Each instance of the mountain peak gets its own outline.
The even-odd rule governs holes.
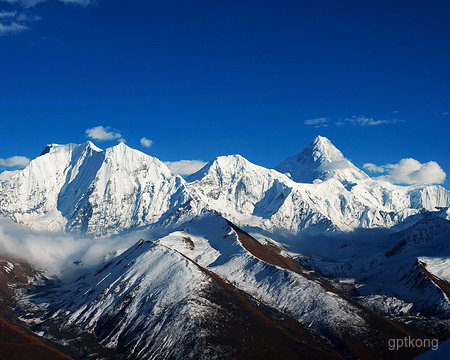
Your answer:
[[[319,135],[310,143],[317,144],[317,143],[326,144],[330,144],[332,145],[330,140],[326,137]]]
[[[294,181],[304,183],[312,183],[315,179],[326,180],[332,178],[342,181],[348,181],[353,182],[356,180],[363,180],[369,178],[366,174],[355,166],[348,160],[344,156],[340,150],[336,148],[328,138],[322,136],[318,136],[300,152],[293,156],[288,158],[278,165],[275,170],[290,175]]]
[[[234,154],[234,155],[221,156],[217,157],[214,161],[219,164],[223,166],[224,166],[245,167],[249,162],[247,159],[242,156],[238,154]]]
[[[182,179],[174,174],[160,160],[120,143],[103,151],[90,142],[82,144],[70,144],[64,145],[48,144],[42,155],[30,162],[28,166],[12,179],[0,186],[0,214],[39,230],[58,231],[64,230],[78,232],[89,235],[102,236],[140,227],[154,226],[160,222],[167,225],[190,218],[197,214],[197,208],[189,194]]]
[[[58,152],[63,151],[73,151],[76,149],[91,149],[94,151],[98,152],[102,152],[103,150],[99,148],[94,144],[90,141],[87,141],[87,143],[81,144],[70,143],[68,144],[58,144],[54,143],[46,145],[45,149],[41,152],[40,156],[50,153]]]
[[[328,138],[321,136],[317,136],[303,151],[297,154],[297,157],[313,156],[314,161],[318,161],[322,163],[326,161],[337,161],[344,160],[345,158],[340,150],[337,149]]]
[[[188,176],[186,179],[187,182],[191,182],[202,179],[206,175],[212,170],[216,172],[232,174],[248,167],[251,163],[241,155],[236,154],[234,155],[220,156],[209,162],[202,168],[196,172]]]
[[[119,150],[124,151],[125,149],[129,149],[136,150],[132,148],[131,148],[127,145],[126,145],[124,141],[120,141],[120,142],[113,146],[108,149],[115,150]]]
[[[99,152],[104,151],[98,147],[92,142],[88,140],[85,147],[90,148],[95,151]]]

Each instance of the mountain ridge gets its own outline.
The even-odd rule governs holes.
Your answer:
[[[318,178],[309,183],[299,183],[284,173],[253,164],[240,155],[221,156],[211,161],[197,172],[184,179],[172,173],[162,161],[120,143],[103,151],[92,143],[63,145],[51,144],[23,170],[7,181],[0,184],[0,214],[39,230],[59,231],[64,230],[97,236],[103,236],[133,229],[182,223],[206,211],[217,211],[239,225],[258,228],[267,231],[295,235],[303,231],[349,231],[356,228],[394,227],[406,220],[415,221],[420,219],[422,208],[429,211],[450,206],[450,192],[439,186],[429,185],[398,186],[380,180],[372,179],[348,161],[338,149],[326,138],[319,136],[299,153],[302,166],[308,164],[307,168],[298,167],[293,170],[303,169],[305,175],[318,174]]]
[[[153,225],[186,207],[191,206],[193,213],[184,215],[188,218],[197,215],[195,200],[191,198],[184,186],[184,180],[177,175],[172,174],[165,164],[155,158],[133,149],[122,143],[102,151],[89,141],[85,144],[53,145],[47,147],[43,154],[30,162],[25,169],[6,182],[0,184],[0,214],[38,230],[59,231],[65,230],[98,236],[116,233],[129,229]]]

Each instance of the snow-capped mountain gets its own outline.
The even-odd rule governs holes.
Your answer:
[[[326,138],[318,137],[297,155],[286,160],[274,170],[253,164],[240,155],[220,156],[185,180],[174,174],[160,161],[121,143],[103,151],[90,142],[80,145],[50,145],[22,171],[0,185],[0,214],[37,230],[68,231],[91,236],[105,236],[127,232],[127,236],[148,237],[129,248],[106,253],[102,265],[84,265],[83,258],[75,262],[79,277],[66,277],[24,295],[24,287],[16,293],[16,309],[34,332],[81,351],[76,356],[89,359],[89,350],[104,358],[197,358],[204,359],[291,358],[412,358],[422,349],[404,349],[396,354],[387,348],[387,340],[412,336],[439,336],[445,339],[450,333],[450,318],[448,256],[450,192],[439,186],[423,185],[399,186],[371,178],[352,164]],[[330,242],[317,242],[321,256],[295,250],[319,237]],[[75,252],[91,261],[97,250]],[[85,241],[110,240],[85,237]],[[411,326],[411,318],[421,320]],[[122,244],[123,236],[113,240]]]
[[[367,298],[363,300],[371,303],[375,306],[386,306],[381,299],[374,295],[378,293],[389,294],[409,305],[403,311],[413,315],[422,314],[450,318],[449,282],[450,278],[444,274],[436,271],[431,265],[429,269],[427,263],[432,264],[450,252],[450,221],[430,215],[405,230],[379,240],[386,243],[387,249],[384,253],[377,256],[375,266],[364,273],[364,285],[359,288],[360,293]],[[442,265],[440,271],[446,268]],[[388,313],[394,313],[391,308]]]
[[[360,180],[366,180],[370,177],[347,160],[343,155],[331,142],[330,140],[322,136],[318,136],[299,153],[286,159],[274,169],[280,172],[288,174],[295,181],[301,183],[312,183],[317,179],[324,181],[333,178],[339,181],[346,182],[354,182]]]
[[[122,143],[103,151],[90,142],[80,145],[48,145],[41,155],[35,159],[22,171],[5,183],[0,184],[0,214],[36,229],[53,231],[62,230],[74,231],[96,236],[122,232],[128,229],[181,222],[188,220],[200,210],[185,188],[183,179],[175,175],[159,160],[129,147]]]
[[[322,231],[335,230],[336,226],[326,214],[325,208],[321,205],[311,201],[311,195],[316,185],[301,186],[279,172],[253,164],[239,155],[219,157],[194,174],[186,178],[189,189],[212,208],[241,226],[254,227],[270,231],[287,230],[292,233],[311,228]],[[338,184],[330,183],[332,189]]]
[[[423,210],[433,210],[437,207],[448,207],[450,203],[450,192],[440,186],[398,186],[382,181],[372,179],[345,159],[340,151],[335,148],[328,139],[319,136],[297,156],[286,160],[283,164],[283,170],[290,169],[293,180],[277,171],[258,166],[238,155],[219,157],[194,174],[187,178],[189,189],[214,209],[241,226],[258,228],[271,232],[284,231],[294,235],[304,230],[325,231],[345,231],[357,228],[389,228],[398,224],[409,218],[413,221],[419,221]],[[293,175],[297,172],[308,175],[310,183],[297,183]],[[322,170],[325,163],[329,170]]]
[[[171,172],[161,161],[129,147],[122,143],[102,151],[90,142],[80,145],[49,145],[41,155],[8,181],[0,184],[0,214],[39,230],[66,230],[91,235],[102,236],[132,229],[180,224],[208,209],[215,210],[240,226],[289,235],[295,235],[304,230],[321,231],[346,231],[358,228],[390,228],[408,219],[412,223],[421,219],[423,210],[433,211],[437,207],[448,207],[450,203],[450,192],[439,186],[396,186],[386,182],[372,179],[349,162],[326,138],[318,137],[297,156],[286,160],[282,168],[291,174],[291,178],[273,169],[267,169],[251,163],[240,155],[219,157],[185,180]],[[298,183],[297,173],[307,174],[310,183]]]

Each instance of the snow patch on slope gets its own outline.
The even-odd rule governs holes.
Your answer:
[[[424,256],[417,259],[426,265],[426,269],[431,273],[437,277],[450,283],[450,257],[430,257]]]

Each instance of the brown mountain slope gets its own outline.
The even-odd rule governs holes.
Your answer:
[[[22,360],[26,359],[31,360],[70,360],[71,358],[45,344],[35,337],[26,333],[17,327],[12,325],[7,321],[1,318],[0,319],[0,359],[11,360]]]
[[[29,278],[41,276],[31,266],[21,261],[20,262],[5,255],[0,255],[0,359],[11,360],[24,360],[22,359],[36,360],[71,359],[70,357],[55,349],[46,344],[28,330],[25,325],[19,321],[11,309],[14,299],[15,289],[22,288],[29,288]]]
[[[270,264],[293,271],[319,284],[326,289],[343,298],[351,304],[361,310],[366,321],[371,327],[371,337],[362,339],[357,337],[350,331],[343,335],[343,342],[338,346],[338,350],[344,355],[350,358],[377,359],[412,359],[428,348],[403,348],[399,351],[393,351],[389,349],[389,340],[394,339],[403,339],[407,337],[417,339],[432,338],[431,335],[405,325],[400,324],[378,314],[372,310],[362,305],[351,298],[345,293],[340,290],[334,283],[324,278],[313,272],[305,272],[295,260],[288,255],[283,253],[283,249],[271,243],[266,244],[262,244],[250,235],[232,223],[228,221],[228,223],[238,235],[239,240],[244,248],[258,258]]]

